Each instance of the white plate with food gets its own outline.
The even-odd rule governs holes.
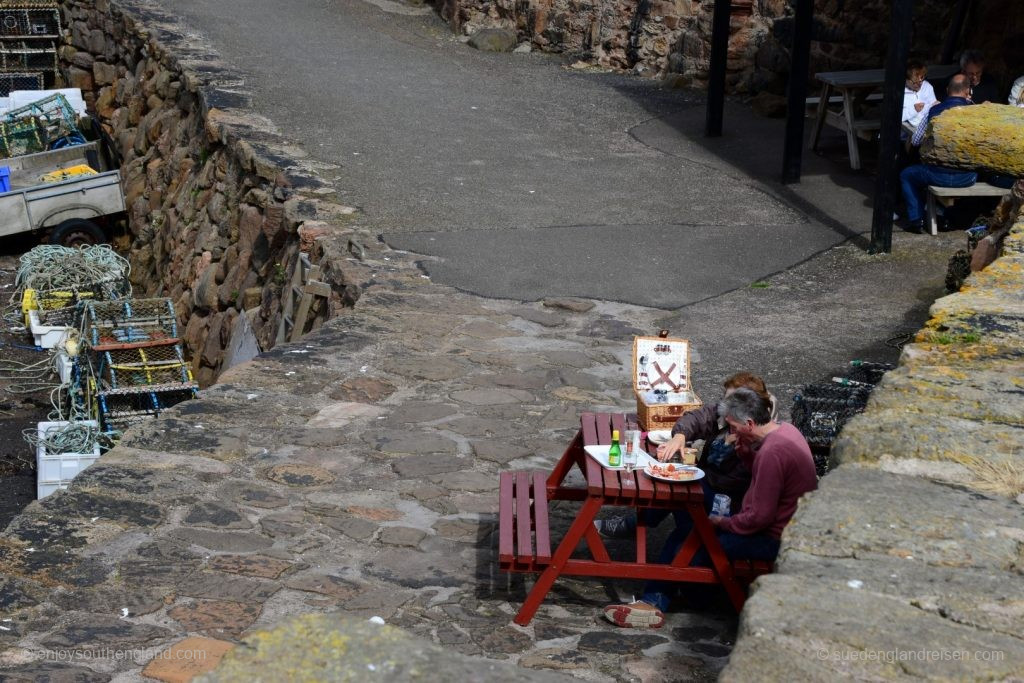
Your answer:
[[[648,476],[654,479],[675,483],[697,481],[703,478],[706,473],[698,467],[668,463],[665,464],[651,464],[645,467],[643,471]]]
[[[584,449],[586,453],[603,467],[608,469],[619,470],[627,469],[624,463],[616,467],[609,466],[608,454],[611,445],[586,445]],[[635,469],[641,469],[651,465],[656,465],[657,461],[644,452],[639,452],[637,458]],[[623,450],[623,460],[625,455]]]
[[[649,431],[647,435],[649,441],[657,445],[663,444],[669,441],[672,437],[671,430],[655,430],[653,431]]]

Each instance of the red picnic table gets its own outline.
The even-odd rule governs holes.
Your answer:
[[[740,583],[772,570],[771,563],[742,561],[730,562],[724,553],[705,511],[703,491],[699,482],[667,482],[650,478],[639,469],[632,471],[607,469],[585,453],[584,446],[610,444],[613,428],[623,434],[628,416],[635,423],[635,416],[618,413],[584,413],[581,417],[581,427],[551,473],[521,471],[501,473],[499,489],[499,566],[507,572],[541,573],[514,620],[524,626],[529,623],[557,578],[563,575],[602,577],[620,579],[668,580],[722,585],[738,613],[745,601],[745,589]],[[636,524],[636,560],[612,560],[593,523],[603,506],[629,506],[639,515],[642,508],[687,510],[695,524],[671,564],[647,563],[646,525]],[[552,500],[583,501],[577,515],[552,555],[547,504]],[[586,488],[565,485],[566,476],[577,466],[586,479]],[[706,548],[712,564],[712,568],[688,566],[701,547]],[[590,559],[571,557],[581,541],[586,541]],[[645,449],[653,454],[655,446],[646,442]]]

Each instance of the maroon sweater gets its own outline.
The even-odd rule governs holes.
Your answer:
[[[814,462],[807,442],[797,429],[789,423],[781,423],[779,427],[765,437],[756,451],[737,449],[738,454],[752,472],[752,480],[739,513],[722,521],[720,527],[723,531],[746,535],[765,533],[780,540],[783,529],[796,511],[798,499],[804,494],[817,488],[817,480]]]

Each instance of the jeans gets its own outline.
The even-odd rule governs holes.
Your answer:
[[[743,535],[718,531],[717,536],[725,554],[731,561],[740,559],[774,561],[779,551],[780,541],[766,534]],[[672,599],[681,588],[687,598],[695,607],[708,598],[706,586],[699,584],[684,584],[668,581],[647,581],[641,600],[652,605],[662,611],[666,611]],[[670,564],[682,546],[693,527],[692,518],[685,510],[672,512],[675,519],[676,527],[666,540],[658,559],[659,563]],[[712,563],[706,549],[702,547],[693,558],[690,566],[701,567],[711,567]],[[706,483],[702,482],[705,490],[705,511],[710,511],[713,495]]]
[[[977,180],[977,173],[972,171],[956,171],[937,166],[921,164],[906,167],[900,174],[900,180],[903,196],[907,210],[907,221],[917,221],[923,219],[923,211],[922,207],[926,199],[927,186],[931,185],[943,187],[958,188],[972,186]]]

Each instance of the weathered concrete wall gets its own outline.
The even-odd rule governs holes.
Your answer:
[[[311,252],[335,291],[329,303],[313,310],[321,319],[354,302],[362,282],[361,270],[349,257],[348,240],[370,243],[349,220],[352,210],[329,201],[333,190],[316,176],[326,169],[303,164],[273,126],[247,110],[249,99],[241,77],[209,56],[210,52],[178,29],[174,20],[127,2],[72,0],[61,5],[68,38],[59,52],[71,87],[81,87],[122,159],[122,172],[130,221],[131,280],[137,297],[168,296],[174,301],[197,380],[205,387],[219,374],[238,316],[246,313],[262,349],[273,347],[285,304],[286,287],[296,266],[300,248]]]
[[[455,30],[468,34],[485,27],[509,28],[539,49],[570,54],[598,65],[669,78],[676,85],[705,87],[708,76],[713,0],[643,0],[639,2],[556,0],[436,0],[440,14]],[[727,84],[734,93],[754,93],[764,91],[783,94],[789,71],[789,48],[793,36],[793,0],[732,0],[731,37],[729,42]],[[810,74],[820,71],[878,67],[884,62],[889,32],[889,0],[871,0],[853,3],[842,0],[816,0]],[[1024,55],[1018,47],[1024,11],[1009,0],[986,0],[975,4],[964,31],[963,44],[987,50],[991,67],[1007,84],[1024,65]],[[938,60],[955,4],[941,0],[921,0],[915,4],[912,52],[929,64]]]
[[[845,427],[833,450],[839,467],[823,479],[821,488],[802,504],[784,539],[777,574],[759,579],[741,620],[740,636],[722,680],[833,680],[838,676],[871,680],[926,678],[950,680],[1015,680],[1024,669],[1024,324],[1024,183],[1017,183],[1008,213],[1013,224],[1001,258],[969,278],[961,291],[934,302],[929,323],[905,349],[898,368],[885,376],[865,411]]]

